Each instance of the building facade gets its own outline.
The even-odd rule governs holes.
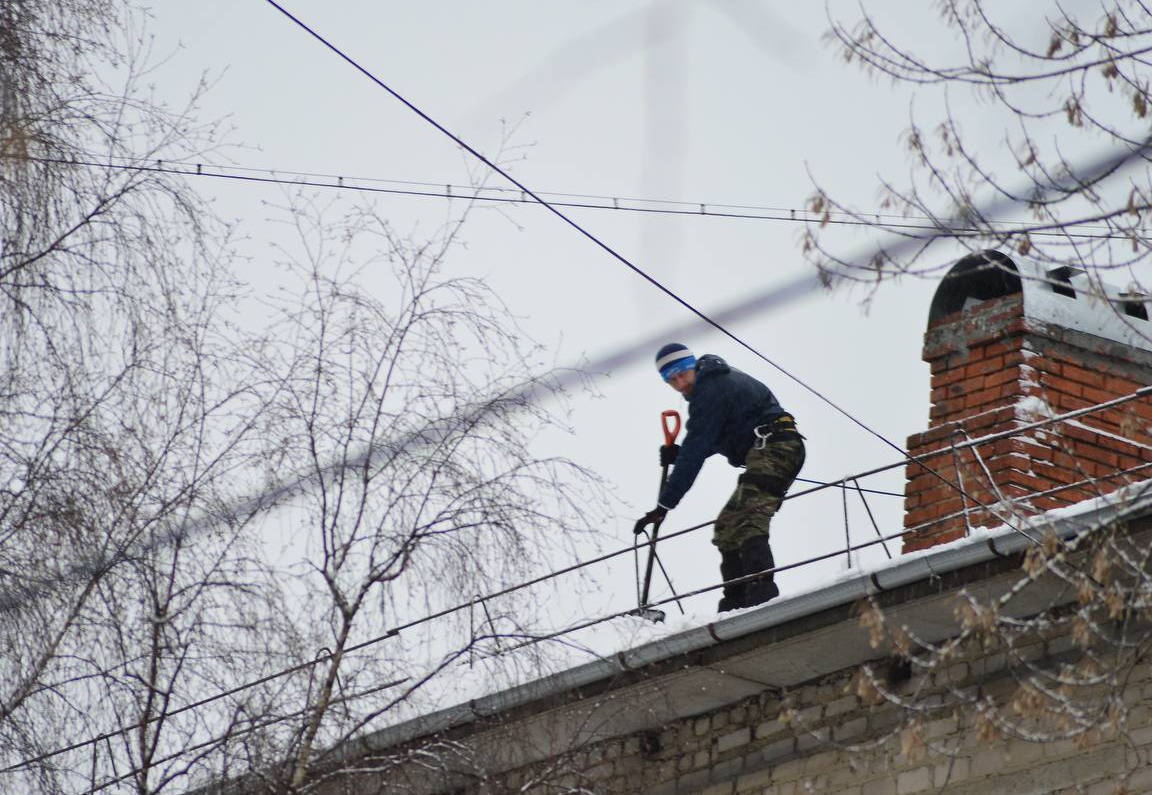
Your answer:
[[[956,264],[936,291],[923,352],[932,370],[930,426],[908,440],[905,556],[869,572],[799,594],[538,681],[376,732],[336,749],[318,766],[315,790],[327,793],[567,793],[671,795],[866,795],[1042,793],[1105,795],[1151,792],[1151,382],[1147,311],[1129,295],[1110,294],[1068,269],[1039,274],[996,252],[982,252]]]

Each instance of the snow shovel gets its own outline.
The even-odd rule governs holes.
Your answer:
[[[663,622],[666,614],[658,609],[647,607],[654,560],[659,567],[674,597],[677,593],[671,580],[657,554],[656,548],[661,521],[653,524],[649,542],[649,552],[646,564],[644,582],[640,595],[639,604],[636,614],[654,622]],[[680,414],[674,410],[666,410],[661,413],[661,422],[666,446],[670,447],[675,444],[681,425]],[[658,496],[664,489],[668,479],[669,464],[663,464]],[[677,605],[683,615],[683,606],[678,598]]]

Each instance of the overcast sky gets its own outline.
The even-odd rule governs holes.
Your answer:
[[[912,113],[933,124],[943,109],[941,94],[912,104],[912,88],[869,79],[821,43],[828,24],[824,4],[722,0],[700,3],[506,0],[502,2],[288,2],[286,7],[402,95],[481,150],[494,154],[507,128],[512,174],[536,191],[701,203],[801,209],[813,191],[811,177],[855,206],[873,207],[877,176],[907,173],[901,135]],[[465,183],[465,157],[450,141],[263,1],[207,0],[155,7],[156,52],[174,54],[156,74],[159,94],[180,98],[203,71],[217,79],[199,111],[205,119],[228,115],[237,144],[227,155],[241,166],[441,185]],[[691,313],[539,206],[477,211],[452,257],[454,271],[484,276],[559,366],[595,360],[695,320]],[[729,325],[734,333],[897,445],[927,426],[929,375],[920,353],[934,280],[912,279],[882,287],[867,304],[865,291],[819,292]],[[570,217],[683,298],[710,314],[810,273],[800,253],[800,226],[792,222],[570,209]],[[623,504],[597,546],[605,550],[630,541],[633,520],[656,502],[660,411],[685,405],[655,374],[650,353],[594,376],[599,397],[575,390],[570,421],[574,434],[540,439],[539,452],[569,455],[606,478]],[[807,436],[806,479],[833,480],[900,459],[897,452],[717,331],[679,337],[697,353],[715,353],[768,384]],[[846,530],[841,492],[833,489],[788,503],[772,524],[773,550],[780,565],[843,547]],[[196,182],[247,235],[252,274],[261,274],[277,231],[265,222],[282,193],[274,186]],[[688,591],[720,580],[707,528],[661,550],[677,588]],[[672,530],[712,519],[731,490],[737,471],[715,458],[665,527]],[[379,209],[401,229],[429,227],[447,214],[446,199],[383,197]],[[628,562],[601,570],[607,607],[626,607],[633,602],[633,571]],[[921,19],[897,15],[898,4],[881,3],[888,28],[934,43],[939,30],[925,5]],[[844,558],[779,577],[783,594],[808,589],[841,573]],[[878,526],[886,534],[901,529],[901,497],[869,496]],[[850,496],[845,511],[855,543],[874,536],[860,499]],[[988,143],[988,113],[964,106],[959,116]],[[863,481],[866,487],[902,492],[902,468]],[[857,10],[853,2],[832,2],[829,13],[851,22]],[[717,597],[715,593],[689,605],[709,618]],[[1015,10],[1014,25],[1034,21],[1031,12]],[[884,558],[880,551],[862,557],[864,567]]]

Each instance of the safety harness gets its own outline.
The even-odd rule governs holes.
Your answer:
[[[787,413],[771,421],[755,427],[753,432],[757,439],[754,445],[754,449],[764,449],[767,443],[788,440],[798,438],[806,438],[798,432],[793,416]]]
[[[806,438],[798,432],[793,416],[787,413],[754,428],[756,439],[753,448],[759,450],[764,449],[768,443]],[[788,482],[784,482],[782,478],[768,474],[745,471],[738,478],[739,483],[749,483],[769,494],[783,498],[794,478],[790,478]]]

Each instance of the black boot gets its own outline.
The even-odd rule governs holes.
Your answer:
[[[774,562],[767,534],[747,539],[740,548],[743,574],[747,575],[774,568]],[[747,607],[764,603],[778,596],[779,590],[773,579],[773,574],[769,573],[747,582],[740,606]]]
[[[728,584],[728,581],[744,576],[741,554],[738,550],[721,550],[722,561],[720,567],[722,578],[726,583],[723,587],[723,597],[719,600],[718,613],[742,608],[748,582]]]

